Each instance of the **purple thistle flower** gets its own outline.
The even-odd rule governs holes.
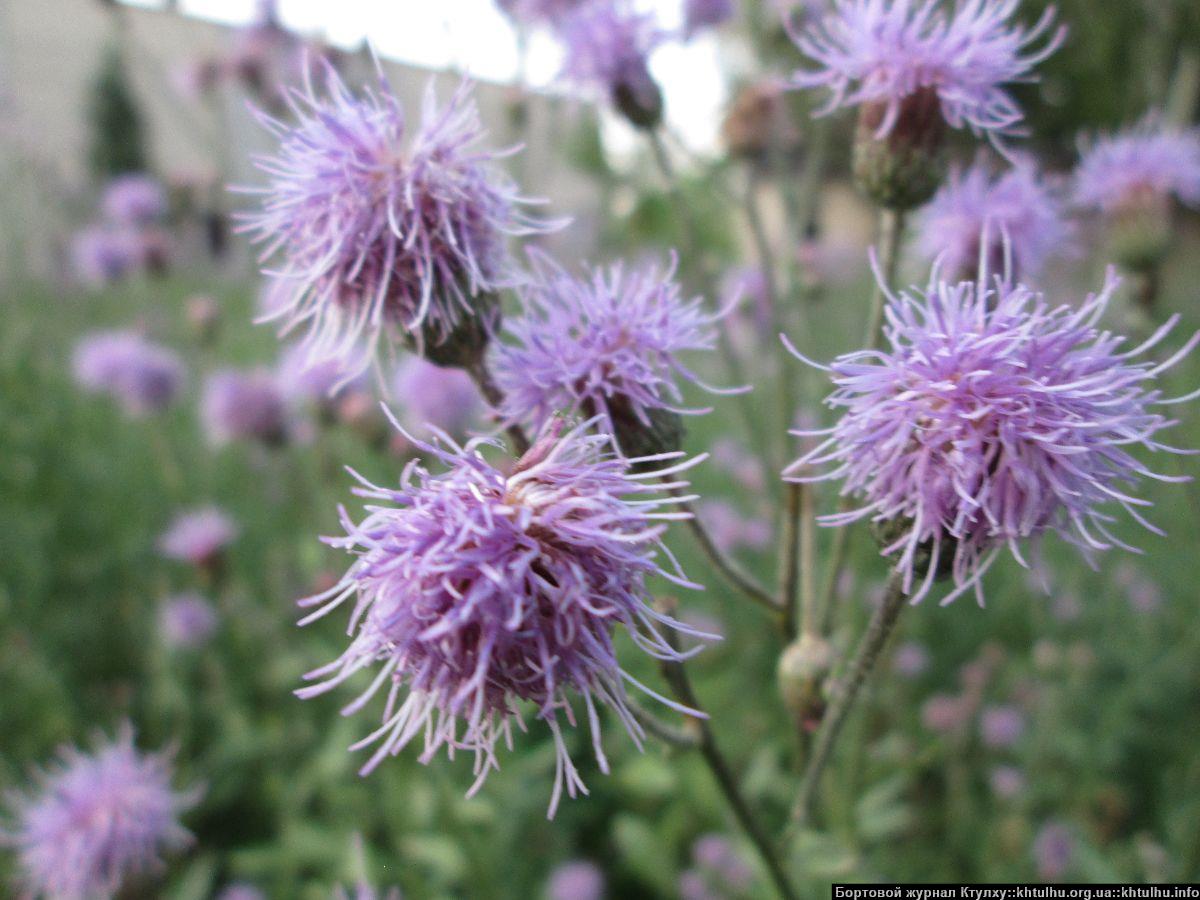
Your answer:
[[[938,694],[929,698],[921,708],[921,720],[925,728],[936,733],[945,734],[961,731],[965,726],[971,714],[971,704],[965,697],[946,694]]]
[[[1200,207],[1200,129],[1177,130],[1162,124],[1152,117],[1121,133],[1100,136],[1082,150],[1082,157],[1075,174],[1074,200],[1078,206],[1110,212],[1117,211],[1130,204],[1140,205],[1147,195],[1164,198],[1172,196],[1185,205]]]
[[[590,0],[560,23],[559,32],[566,48],[562,77],[582,88],[597,90],[609,96],[620,111],[634,124],[641,127],[654,127],[662,118],[662,98],[660,90],[649,72],[648,59],[652,51],[667,38],[667,33],[660,28],[652,14],[637,11],[628,0]]]
[[[792,79],[797,86],[808,88],[827,87],[832,94],[819,116],[843,107],[867,105],[881,109],[876,138],[886,137],[900,121],[907,99],[931,91],[936,97],[943,121],[955,129],[969,128],[976,135],[987,134],[995,144],[1002,135],[1015,133],[1024,113],[1001,85],[1034,80],[1031,70],[1055,51],[1065,37],[1065,28],[1056,29],[1039,51],[1031,48],[1050,31],[1054,10],[1049,7],[1034,27],[1028,30],[1009,22],[1019,0],[961,0],[950,10],[939,0],[834,0],[834,10],[793,38],[801,51],[820,66],[815,70],[797,72]]]
[[[1194,348],[1200,332],[1161,365],[1137,358],[1163,340],[1179,319],[1174,316],[1141,345],[1126,351],[1124,339],[1096,327],[1120,281],[1110,269],[1101,293],[1088,296],[1078,307],[1049,307],[1041,294],[999,282],[993,290],[974,282],[946,283],[935,267],[927,290],[888,296],[885,350],[849,353],[827,367],[837,388],[826,402],[844,412],[831,430],[801,433],[826,438],[787,471],[830,463],[834,468],[822,475],[794,474],[794,480],[843,479],[843,493],[862,497],[861,508],[822,519],[829,526],[869,517],[885,535],[883,555],[897,554],[904,589],[915,603],[927,594],[935,576],[951,573],[955,587],[942,601],[944,605],[972,586],[982,604],[981,578],[1005,545],[1024,566],[1020,544],[1052,530],[1090,555],[1114,546],[1134,550],[1111,533],[1105,504],[1116,501],[1140,524],[1161,535],[1135,508],[1150,503],[1125,493],[1143,477],[1180,481],[1154,473],[1128,451],[1134,447],[1179,452],[1156,441],[1156,433],[1174,423],[1153,408],[1194,398],[1164,399],[1154,380]]]
[[[100,287],[123,279],[137,269],[141,261],[141,251],[136,235],[124,229],[117,229],[107,226],[92,226],[78,232],[71,242],[70,253],[72,267],[78,279],[89,286]]]
[[[944,270],[969,279],[977,271],[982,254],[993,272],[1009,271],[1024,278],[1036,276],[1047,258],[1061,252],[1071,233],[1059,203],[1030,164],[1017,165],[995,178],[991,177],[986,166],[978,163],[964,171],[953,171],[948,181],[920,213],[917,234],[917,249],[929,262],[940,259]]]
[[[515,21],[531,25],[544,23],[555,25],[584,4],[592,0],[497,0],[497,7]]]
[[[402,408],[401,420],[410,432],[424,435],[430,426],[457,437],[465,436],[473,424],[478,421],[483,405],[478,389],[472,379],[463,370],[438,366],[417,357],[409,356],[397,366],[392,382],[393,391]]]
[[[292,343],[285,348],[276,367],[276,381],[284,398],[293,402],[310,402],[320,404],[328,404],[343,394],[356,389],[366,389],[365,376],[361,375],[347,379],[346,364],[341,357],[314,358],[308,349],[302,343]]]
[[[23,887],[32,894],[69,900],[114,896],[128,877],[149,873],[161,867],[161,853],[186,845],[191,837],[178,821],[179,814],[199,801],[199,789],[177,792],[171,788],[172,771],[169,754],[140,754],[135,747],[132,728],[123,725],[114,742],[101,744],[91,756],[75,748],[63,748],[58,761],[39,776],[36,791],[14,797],[15,828],[2,839],[16,848]]]
[[[259,889],[250,883],[240,882],[226,886],[217,896],[215,900],[266,900],[266,895]]]
[[[604,427],[625,450],[637,449],[639,432],[652,430],[656,413],[701,414],[710,410],[685,408],[677,375],[714,393],[725,392],[705,385],[678,357],[683,351],[712,349],[716,342],[715,325],[729,310],[716,315],[705,312],[700,298],[684,300],[674,279],[675,260],[664,274],[651,266],[627,271],[620,263],[606,270],[594,269],[587,280],[575,278],[544,256],[534,255],[536,278],[524,293],[525,314],[506,325],[514,343],[497,346],[493,370],[504,400],[499,411],[508,422],[532,422],[538,428],[560,411],[600,417]]]
[[[1025,717],[1016,707],[1000,705],[986,708],[982,711],[980,719],[980,733],[983,743],[987,746],[993,748],[1011,747],[1019,741],[1025,732]]]
[[[304,92],[293,91],[290,102],[297,120],[294,125],[260,117],[280,143],[276,156],[260,159],[259,167],[271,177],[268,186],[248,191],[263,195],[261,210],[243,215],[243,229],[264,246],[263,259],[279,255],[283,266],[269,274],[282,282],[273,289],[285,330],[306,323],[306,342],[316,357],[343,356],[352,374],[364,370],[382,335],[405,337],[426,353],[450,341],[464,320],[491,308],[489,295],[517,278],[506,247],[507,236],[545,232],[554,227],[525,215],[519,207],[527,202],[495,162],[505,155],[477,147],[484,134],[466,82],[441,109],[429,84],[419,127],[412,129],[396,96],[382,76],[376,89],[355,98],[330,66],[324,66],[324,95],[307,78]]]
[[[732,19],[735,13],[734,0],[685,0],[684,7],[684,36],[689,39],[705,30],[718,27]]]
[[[1026,783],[1025,777],[1021,770],[1011,766],[998,766],[991,771],[989,780],[992,791],[999,799],[1010,799],[1018,795],[1024,790]]]
[[[168,558],[203,566],[212,563],[226,546],[235,538],[237,530],[232,521],[219,509],[210,506],[187,511],[176,516],[159,540],[159,551]]]
[[[558,865],[551,873],[545,890],[546,900],[603,900],[605,889],[605,880],[602,871],[592,862],[585,860],[575,860]]]
[[[365,775],[420,735],[425,741],[420,761],[427,764],[441,748],[473,752],[477,777],[468,797],[481,787],[489,771],[498,767],[495,744],[511,740],[513,726],[522,727],[521,701],[531,703],[554,737],[557,761],[549,814],[553,815],[564,789],[571,796],[586,789],[568,754],[562,728],[576,723],[570,695],[582,694],[598,765],[608,772],[600,741],[596,701],[608,704],[639,747],[644,733],[626,705],[624,681],[646,689],[620,667],[613,647],[613,630],[623,624],[634,644],[658,659],[680,659],[696,651],[677,653],[658,629],[664,625],[689,634],[691,629],[654,611],[646,602],[645,579],[655,575],[691,587],[660,540],[668,522],[688,515],[668,508],[677,500],[654,495],[686,483],[654,484],[700,461],[671,462],[662,471],[631,473],[632,462],[605,452],[609,437],[587,433],[590,421],[563,433],[563,420],[554,420],[508,474],[485,460],[479,449],[495,442],[477,437],[461,448],[444,434],[445,448],[408,437],[421,451],[447,468],[435,476],[415,460],[406,466],[398,489],[379,488],[359,477],[358,495],[371,499],[368,517],[357,525],[343,512],[346,537],[326,540],[358,557],[336,587],[300,602],[318,608],[300,623],[309,624],[356,596],[350,645],[341,657],[305,676],[316,683],[297,692],[303,699],[325,693],[367,667],[382,663],[369,688],[342,713],[355,713],[389,682],[382,726],[351,748],[379,744],[360,772]],[[679,453],[644,459],[644,464],[679,459]]]
[[[211,441],[218,445],[241,439],[256,440],[268,445],[276,445],[286,440],[288,429],[287,403],[276,375],[265,369],[241,370],[226,368],[213,373],[206,382],[201,400],[201,418]]]
[[[163,218],[167,211],[167,195],[158,180],[144,173],[135,173],[116,177],[106,186],[101,205],[104,216],[115,224],[138,227],[155,223]]]
[[[726,888],[736,892],[748,889],[753,882],[754,874],[734,842],[724,835],[713,833],[698,837],[692,847],[693,860],[698,869],[713,876]]]
[[[195,649],[205,644],[214,634],[218,625],[217,614],[211,603],[198,594],[189,593],[170,597],[162,603],[159,613],[159,633],[165,645],[173,649]]]
[[[87,391],[111,394],[129,415],[138,417],[165,409],[177,398],[184,381],[183,365],[176,354],[164,347],[151,343],[137,333],[129,331],[104,331],[86,336],[77,343],[73,355],[73,367],[76,380]]]
[[[898,647],[893,658],[892,667],[896,674],[908,679],[916,678],[923,674],[928,668],[930,663],[928,651],[922,644],[915,642],[906,642]]]
[[[1032,849],[1039,879],[1046,881],[1055,881],[1061,878],[1069,868],[1075,849],[1075,841],[1071,832],[1059,822],[1050,822],[1041,828],[1035,838]]]

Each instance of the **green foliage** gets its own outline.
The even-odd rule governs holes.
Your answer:
[[[105,52],[101,65],[90,91],[87,110],[90,132],[88,159],[93,176],[100,182],[124,173],[147,170],[147,158],[143,120],[125,68],[120,50],[114,45]]]

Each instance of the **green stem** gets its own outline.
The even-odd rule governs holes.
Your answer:
[[[741,592],[749,599],[777,613],[783,612],[780,601],[756,580],[742,569],[735,561],[722,552],[704,526],[690,502],[684,502],[679,504],[684,511],[691,513],[691,518],[687,522],[700,548],[716,569],[730,584]],[[682,492],[676,487],[669,492],[676,497],[682,497]]]
[[[801,591],[802,548],[803,542],[800,533],[802,526],[803,493],[810,493],[808,485],[791,482],[786,485],[781,542],[780,571],[780,600],[782,607],[782,626],[786,640],[791,640],[795,635],[797,628],[797,605]]]
[[[821,726],[792,811],[793,827],[803,827],[810,817],[822,775],[830,759],[838,737],[865,681],[873,669],[906,603],[906,596],[902,588],[902,577],[894,572],[889,581],[884,599],[873,615],[859,644],[845,679],[838,688]]]
[[[467,372],[475,382],[485,400],[494,410],[498,410],[504,398],[502,393],[495,383],[485,362],[481,359],[476,365],[466,367]],[[529,449],[530,443],[523,429],[518,424],[512,424],[505,427],[513,449],[514,455],[521,456]]]
[[[877,349],[882,341],[882,326],[886,301],[886,290],[895,287],[904,227],[904,214],[901,210],[880,209],[879,224],[879,265],[883,280],[876,279],[871,298],[864,344],[866,349]],[[848,525],[842,525],[835,530],[829,554],[829,563],[818,612],[823,631],[827,631],[831,621],[834,596],[845,563],[848,544]],[[839,512],[848,512],[853,502],[845,496],[839,504]]]
[[[754,815],[739,786],[731,766],[717,744],[708,718],[688,719],[688,726],[694,729],[698,740],[697,748],[713,775],[732,812],[758,852],[779,895],[787,900],[796,900],[798,895],[792,886],[774,844]],[[662,667],[664,677],[681,703],[697,711],[701,710],[684,665],[681,661],[663,660]],[[675,646],[674,633],[668,639]]]

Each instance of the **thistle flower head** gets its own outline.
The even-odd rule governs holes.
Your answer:
[[[602,900],[605,895],[605,878],[600,868],[590,861],[584,860],[572,860],[556,867],[551,873],[547,883],[545,892],[546,900]]]
[[[935,268],[927,289],[888,297],[885,349],[854,352],[838,358],[828,369],[836,388],[826,402],[841,414],[822,442],[791,468],[796,480],[842,479],[843,493],[861,498],[859,509],[826,518],[826,525],[870,517],[884,537],[884,555],[898,554],[897,566],[914,603],[925,595],[938,574],[952,574],[955,585],[943,604],[973,585],[982,604],[981,577],[1006,545],[1023,565],[1021,544],[1053,531],[1090,554],[1116,546],[1133,550],[1111,533],[1111,503],[1119,504],[1138,522],[1159,533],[1136,509],[1149,503],[1128,493],[1142,477],[1173,480],[1153,473],[1131,450],[1172,450],[1156,438],[1172,422],[1156,409],[1191,397],[1164,400],[1155,378],[1193,349],[1200,333],[1162,364],[1144,361],[1140,355],[1161,341],[1176,323],[1174,317],[1138,348],[1127,349],[1125,339],[1097,327],[1119,281],[1110,270],[1102,291],[1075,306],[1050,307],[1042,296],[1020,285],[944,282]],[[834,467],[823,474],[813,474],[823,463]]]
[[[516,21],[527,24],[557,24],[579,7],[591,0],[496,0],[499,9]]]
[[[474,753],[477,790],[496,763],[496,741],[509,741],[527,703],[551,731],[558,755],[550,815],[564,790],[572,796],[585,788],[568,754],[562,724],[575,725],[572,695],[582,695],[599,766],[606,771],[595,704],[607,703],[639,746],[643,732],[626,705],[624,681],[638,684],[618,665],[613,644],[614,629],[623,625],[635,645],[661,660],[681,658],[659,629],[663,625],[687,632],[688,628],[655,612],[646,603],[646,580],[653,575],[688,584],[659,540],[669,519],[685,518],[651,481],[689,467],[693,462],[673,462],[658,473],[630,474],[631,462],[607,453],[608,436],[589,434],[587,422],[566,431],[557,419],[542,431],[530,450],[507,473],[486,460],[479,450],[489,441],[477,437],[461,448],[444,436],[444,447],[408,439],[446,470],[436,475],[415,460],[405,468],[399,488],[389,489],[363,482],[357,493],[371,500],[368,517],[356,524],[343,514],[346,537],[328,540],[358,557],[335,588],[301,602],[317,608],[301,624],[323,616],[355,596],[351,644],[341,657],[306,676],[317,683],[297,692],[302,698],[324,693],[363,669],[378,664],[378,672],[365,693],[343,710],[347,715],[362,708],[385,683],[388,687],[382,726],[352,748],[379,745],[361,770],[364,775],[419,736],[424,738],[423,763],[440,750]]]
[[[1019,0],[959,0],[951,10],[943,0],[835,0],[833,10],[794,38],[800,50],[818,65],[817,69],[796,73],[793,83],[807,88],[826,87],[831,95],[821,114],[843,107],[865,105],[880,109],[874,129],[877,138],[884,138],[901,122],[909,99],[930,91],[936,97],[942,120],[951,127],[989,136],[994,142],[1002,135],[1013,133],[1024,115],[1003,84],[1032,80],[1032,69],[1058,48],[1066,33],[1062,28],[1051,33],[1054,11],[1050,7],[1032,29],[1010,23]],[[1050,34],[1039,50],[1033,46]]]
[[[634,125],[653,128],[662,118],[662,95],[648,68],[648,56],[668,36],[657,24],[652,14],[640,12],[627,0],[589,0],[561,22],[559,32],[566,49],[562,76],[584,88],[598,89],[610,96],[617,107]]]
[[[285,440],[288,432],[288,412],[286,400],[276,375],[265,369],[243,370],[227,368],[213,373],[206,382],[201,400],[201,418],[210,440],[218,445],[237,440],[256,440],[268,445],[275,445]]]
[[[190,563],[194,565],[206,565],[212,562],[234,538],[237,532],[236,526],[220,509],[211,506],[186,511],[176,516],[159,540],[159,551],[168,558]]]
[[[141,262],[141,249],[136,234],[128,230],[104,225],[97,225],[80,230],[72,240],[70,248],[70,259],[75,276],[86,285],[100,287],[120,280],[128,276],[138,268]]]
[[[507,330],[513,342],[496,346],[493,372],[504,397],[500,412],[508,421],[543,424],[560,410],[601,417],[604,427],[626,452],[637,451],[639,434],[662,424],[660,414],[698,414],[709,410],[685,408],[678,380],[682,378],[712,391],[679,358],[684,351],[713,349],[717,340],[715,326],[721,316],[704,312],[701,298],[684,299],[674,278],[674,261],[665,273],[652,266],[628,269],[622,265],[592,270],[586,278],[576,278],[541,255],[535,257],[535,277],[524,293],[525,315],[508,323]]]
[[[163,218],[167,211],[167,194],[158,180],[144,173],[134,173],[119,176],[110,181],[105,189],[102,201],[102,210],[106,218],[115,223],[131,226],[143,226],[151,224]]]
[[[507,236],[542,232],[552,228],[520,211],[526,201],[495,162],[502,154],[479,147],[484,134],[465,82],[446,105],[439,107],[430,84],[419,125],[414,128],[386,81],[356,97],[348,90],[331,66],[324,66],[322,92],[307,78],[304,90],[291,92],[294,125],[261,117],[280,145],[275,155],[259,161],[270,183],[251,192],[263,196],[260,210],[242,215],[242,228],[263,246],[263,260],[277,256],[275,299],[285,329],[307,325],[306,343],[318,358],[345,357],[352,373],[364,370],[382,335],[404,339],[427,353],[453,340],[457,328],[479,311],[491,312],[491,293],[514,282],[515,274],[506,246]]]
[[[1100,136],[1084,147],[1075,176],[1074,200],[1079,206],[1113,212],[1130,203],[1139,204],[1146,195],[1165,198],[1173,196],[1181,203],[1192,207],[1200,206],[1200,129],[1174,130],[1151,117],[1136,126],[1121,133]]]
[[[198,594],[189,593],[170,597],[163,602],[159,612],[159,633],[164,644],[170,649],[193,649],[203,645],[213,636],[218,624],[217,614],[211,603]]]
[[[948,181],[921,212],[918,225],[917,244],[920,253],[931,262],[939,260],[946,271],[968,277],[976,271],[982,254],[992,271],[1005,271],[1006,266],[1023,278],[1036,276],[1047,258],[1062,250],[1071,233],[1057,198],[1030,165],[1017,165],[993,179],[985,165],[977,164],[963,171],[953,171]]]
[[[161,866],[161,853],[184,846],[191,838],[179,821],[179,814],[197,802],[199,791],[176,792],[171,786],[172,774],[169,755],[140,754],[134,745],[132,728],[125,726],[113,742],[100,745],[91,756],[73,747],[62,750],[59,760],[39,776],[39,784],[32,793],[14,798],[15,828],[3,838],[16,848],[22,886],[32,894],[71,900],[113,896],[130,877],[149,873]]]
[[[107,393],[114,397],[130,416],[141,416],[166,409],[178,396],[184,380],[184,368],[177,355],[165,347],[149,342],[141,335],[131,331],[104,331],[86,336],[77,343],[73,355],[73,367],[76,380],[85,390],[96,393]]]

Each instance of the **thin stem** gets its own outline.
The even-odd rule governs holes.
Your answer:
[[[717,744],[709,719],[688,719],[688,725],[697,733],[698,749],[713,775],[732,812],[758,852],[779,895],[787,900],[794,900],[799,896],[792,886],[774,844],[756,818],[741,791],[732,768]],[[681,703],[697,711],[701,709],[683,663],[679,661],[664,660],[661,665],[664,677]],[[667,639],[676,646],[676,637],[672,632]]]
[[[816,503],[815,490],[811,484],[805,483],[799,486],[800,517],[799,552],[801,612],[800,621],[800,629],[802,633],[814,635],[821,633],[817,630],[815,571],[816,545]]]
[[[797,626],[797,605],[800,593],[801,547],[802,542],[799,535],[802,511],[802,492],[809,486],[789,481],[785,490],[780,565],[780,600],[782,607],[782,625],[785,637],[789,640],[795,635]]]
[[[772,330],[777,334],[788,331],[785,323],[783,300],[779,288],[775,257],[759,207],[756,180],[753,170],[749,168],[744,203],[744,210],[758,258],[771,319]],[[793,366],[781,365],[776,373],[776,398],[779,420],[783,423],[790,422],[795,414],[794,385],[792,379]],[[786,436],[780,433],[780,442],[771,442],[776,451],[769,464],[770,471],[777,471],[781,466],[781,459],[786,450]],[[773,337],[772,345],[778,347]]]
[[[685,248],[689,259],[693,261],[699,272],[700,280],[708,296],[716,282],[701,248],[698,229],[681,189],[660,129],[647,131],[648,137],[658,169],[666,185],[668,193],[684,232]],[[732,341],[728,328],[718,327],[717,332],[718,349],[729,378],[734,385],[746,384],[745,367]],[[759,460],[765,463],[769,458],[764,437],[766,432],[755,421],[749,404],[743,401],[735,404],[747,433],[755,443]],[[706,296],[711,305],[715,298]]]
[[[895,284],[900,254],[900,247],[903,235],[905,216],[904,211],[884,208],[879,211],[879,263],[883,278],[883,282],[876,281],[872,294],[868,325],[863,343],[867,349],[876,349],[882,341],[883,312],[885,304],[885,288],[892,289]]]
[[[630,697],[626,697],[626,704],[634,719],[644,728],[646,732],[669,746],[681,749],[698,749],[700,742],[699,736],[693,728],[680,728],[665,722],[636,702]]]
[[[876,280],[872,293],[864,344],[866,349],[877,349],[882,341],[883,312],[886,300],[886,290],[895,286],[904,227],[904,211],[882,208],[879,217],[879,263],[883,281]],[[823,631],[827,630],[832,614],[834,596],[846,559],[849,526],[843,525],[835,530],[828,558],[829,562],[818,611]],[[850,509],[853,501],[848,497],[843,497],[839,505],[839,512],[844,513]]]
[[[485,362],[481,359],[477,364],[465,367],[467,372],[475,383],[486,401],[493,410],[498,410],[505,396],[495,383]],[[505,430],[509,436],[514,454],[521,457],[530,447],[530,443],[524,431],[520,425],[514,423],[506,426]]]
[[[864,683],[871,672],[906,603],[906,596],[902,586],[902,577],[895,571],[889,581],[883,601],[873,615],[859,644],[847,675],[838,687],[821,725],[792,813],[792,822],[795,827],[802,827],[810,817],[821,777],[830,759],[835,743]]]
[[[680,507],[691,515],[687,522],[700,548],[720,574],[734,587],[740,591],[749,599],[777,613],[782,612],[782,605],[773,595],[719,548],[699,518],[691,502],[681,502]],[[669,492],[676,497],[683,497],[682,490],[675,488]]]

